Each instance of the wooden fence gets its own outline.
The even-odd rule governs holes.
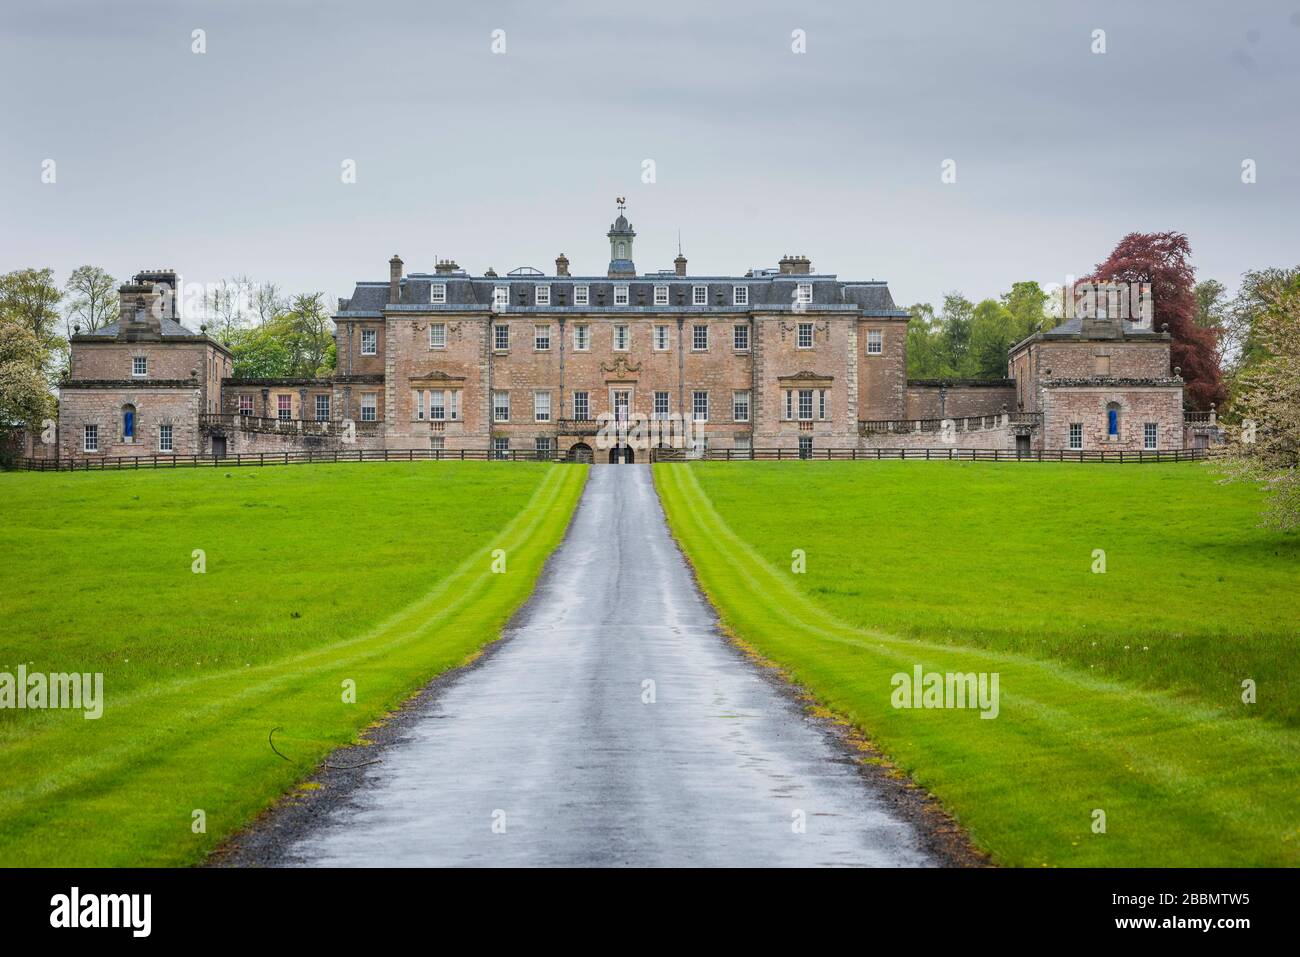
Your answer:
[[[13,469],[31,471],[110,471],[164,468],[215,468],[347,462],[481,461],[571,461],[563,451],[497,450],[374,449],[370,450],[317,450],[234,454],[221,456],[151,455],[106,457],[63,460],[24,458],[14,461]],[[830,461],[906,460],[951,461],[1102,463],[1161,463],[1203,461],[1211,456],[1211,450],[1202,448],[1148,451],[1121,451],[1045,450],[1021,452],[1003,449],[894,449],[822,448],[804,451],[790,448],[717,449],[696,453],[685,450],[650,449],[650,462],[703,461]]]

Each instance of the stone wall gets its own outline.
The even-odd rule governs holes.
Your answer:
[[[203,451],[198,425],[202,399],[199,388],[173,388],[124,385],[116,388],[89,388],[66,384],[61,388],[59,422],[59,458],[72,458],[169,454],[159,447],[159,425],[172,425],[172,453],[180,455],[194,455]],[[98,426],[98,452],[88,453],[83,451],[84,426],[89,424]],[[123,407],[128,404],[135,406],[135,441],[125,441]]]
[[[1144,449],[1144,425],[1148,422],[1157,423],[1157,449],[1167,451],[1184,447],[1181,381],[1163,380],[1166,384],[1139,385],[1122,382],[1064,386],[1048,382],[1040,391],[1039,401],[1044,413],[1042,448],[1053,450],[1069,448],[1069,424],[1078,422],[1083,425],[1083,449],[1088,451],[1109,450],[1137,451]],[[1119,407],[1119,436],[1112,440],[1108,434],[1108,407],[1113,403]]]
[[[954,380],[947,382],[936,380],[912,380],[907,383],[906,412],[901,418],[912,419],[936,419],[997,414],[1005,410],[1016,411],[1016,384],[1012,379],[996,380]]]

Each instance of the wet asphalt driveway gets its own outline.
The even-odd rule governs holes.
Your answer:
[[[283,864],[360,866],[555,865],[934,865],[917,829],[868,783],[846,752],[826,731],[714,630],[712,614],[668,532],[647,465],[594,467],[568,536],[547,567],[536,594],[508,631],[508,641],[441,691],[351,793],[283,847]]]

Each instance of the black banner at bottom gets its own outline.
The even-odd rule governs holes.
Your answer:
[[[214,944],[243,942],[305,944],[372,943],[396,933],[420,934],[462,926],[491,934],[526,933],[535,941],[560,930],[625,923],[630,934],[651,938],[684,921],[741,939],[810,935],[869,924],[872,940],[896,936],[917,945],[940,934],[945,941],[968,933],[971,943],[1060,940],[1126,937],[1184,942],[1196,936],[1227,947],[1258,930],[1278,934],[1291,922],[1285,913],[1295,894],[1294,872],[1270,870],[878,870],[874,871],[730,870],[104,870],[0,870],[0,915],[7,942],[76,936],[79,942]]]

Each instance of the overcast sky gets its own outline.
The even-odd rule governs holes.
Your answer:
[[[774,264],[784,252],[808,254],[818,272],[888,280],[899,304],[936,300],[953,288],[973,299],[999,294],[1020,278],[1059,282],[1096,264],[1125,232],[1176,229],[1189,233],[1200,275],[1234,286],[1244,269],[1300,262],[1300,0],[1171,0],[833,3],[601,2],[364,3],[5,0],[0,15],[0,270],[51,265],[61,283],[77,264],[99,264],[121,279],[144,267],[175,266],[190,283],[246,273],[293,290],[348,295],[356,279],[385,280],[389,255],[400,253],[408,271],[431,270],[436,257],[452,257],[474,274],[529,265],[550,271],[562,250],[575,273],[604,274],[615,195],[627,196],[639,271],[671,268],[679,228],[692,274],[726,274]],[[1243,160],[1256,161],[1257,183],[1242,184]],[[956,160],[956,183],[940,181],[944,160]],[[356,161],[356,183],[341,183],[343,161]],[[805,31],[806,54],[792,53],[793,30]],[[206,53],[192,53],[195,29],[206,31]],[[1093,30],[1105,30],[1105,54],[1093,53]],[[55,160],[55,183],[42,183],[44,160]],[[504,30],[505,53],[492,53],[493,31]],[[642,182],[644,160],[654,160],[655,183]]]

